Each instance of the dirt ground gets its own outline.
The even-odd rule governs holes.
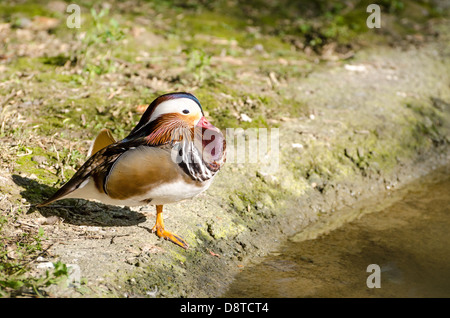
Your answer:
[[[5,45],[2,57],[0,121],[1,125],[0,208],[2,212],[1,245],[10,261],[27,262],[28,275],[39,275],[38,265],[48,262],[79,265],[82,280],[70,288],[54,284],[38,287],[49,297],[218,297],[225,293],[235,274],[272,250],[283,240],[292,235],[318,235],[317,225],[345,223],[345,216],[333,217],[335,211],[375,195],[401,186],[450,161],[448,142],[450,137],[450,30],[448,20],[434,20],[391,46],[389,41],[376,45],[363,45],[344,50],[332,42],[317,55],[307,47],[292,52],[292,43],[285,48],[285,41],[275,42],[273,36],[260,32],[262,46],[246,48],[235,29],[235,43],[226,35],[219,37],[213,27],[195,35],[199,42],[206,36],[211,46],[225,46],[220,51],[190,51],[192,43],[178,42],[183,35],[163,36],[153,30],[164,27],[167,17],[161,14],[150,26],[140,18],[118,20],[125,28],[118,30],[114,22],[96,22],[92,30],[102,30],[107,25],[112,41],[90,43],[105,33],[95,34],[88,46],[82,39],[89,39],[91,29],[84,30],[84,37],[67,35],[65,30],[48,25],[62,20],[56,13],[50,20],[22,19],[0,23],[2,41]],[[171,90],[187,90],[196,94],[214,123],[222,128],[277,128],[279,133],[279,167],[273,170],[266,163],[250,164],[227,163],[209,190],[194,199],[165,207],[165,227],[185,238],[191,248],[185,250],[157,238],[151,231],[155,218],[154,207],[129,208],[108,206],[81,200],[65,200],[37,210],[34,205],[50,195],[83,163],[91,140],[102,127],[111,128],[118,139],[124,137],[138,120],[144,106],[159,94]],[[39,248],[22,257],[16,242],[39,235]],[[39,15],[61,8],[64,2],[52,2]],[[34,295],[31,291],[8,288],[8,295]],[[115,49],[119,43],[126,46],[138,42],[136,51]]]

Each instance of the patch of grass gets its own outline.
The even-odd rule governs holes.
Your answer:
[[[184,74],[187,78],[192,77],[193,81],[196,85],[202,85],[206,79],[208,79],[213,75],[211,71],[210,64],[211,56],[206,53],[200,49],[189,49],[191,50],[185,50],[186,54],[187,52],[187,57],[186,70]]]
[[[41,16],[54,17],[55,13],[49,10],[44,6],[40,3],[33,3],[27,2],[29,3],[25,3],[17,4],[18,3],[10,4],[0,3],[0,16],[4,21],[11,22],[15,22],[15,18],[16,19],[21,17],[32,18],[36,16]]]
[[[55,73],[51,72],[48,72],[44,73],[39,73],[36,77],[37,81],[42,82],[47,84],[54,83],[62,83],[73,84],[70,86],[78,86],[78,78],[76,75],[68,74]]]
[[[32,57],[18,57],[10,64],[8,69],[10,73],[14,73],[18,71],[23,72],[46,72],[55,68],[52,65],[45,63],[48,60],[46,58]]]
[[[42,228],[22,230],[15,234],[7,233],[8,223],[13,222],[10,215],[2,215],[0,218],[0,297],[10,297],[22,295],[35,296],[45,296],[45,288],[51,285],[60,283],[67,278],[68,274],[66,265],[60,262],[54,263],[54,271],[46,271],[45,275],[38,277],[30,274],[32,263],[37,257],[46,253],[42,246],[45,239],[45,234]]]
[[[52,173],[49,168],[49,166],[55,167],[57,161],[57,157],[55,153],[51,152],[46,152],[40,147],[29,148],[23,145],[20,149],[18,149],[16,162],[15,169],[16,172],[23,172],[28,174],[33,175],[41,180],[47,184],[53,184],[57,181],[57,177],[56,170]],[[44,163],[38,163],[36,158],[38,157],[43,158]]]

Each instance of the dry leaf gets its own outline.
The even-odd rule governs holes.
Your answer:
[[[137,108],[136,108],[139,113],[144,113],[145,111],[148,107],[148,105],[146,104],[142,104],[144,105],[138,105]]]

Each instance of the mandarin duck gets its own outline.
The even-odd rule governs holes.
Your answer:
[[[69,198],[93,199],[106,204],[126,206],[138,206],[150,204],[156,206],[156,222],[152,229],[158,237],[168,240],[186,249],[188,245],[181,237],[164,229],[163,214],[163,205],[192,198],[209,188],[215,175],[225,162],[226,141],[220,130],[207,121],[200,103],[194,95],[182,92],[162,95],[155,99],[145,111],[137,125],[125,139],[116,142],[108,129],[102,129],[90,149],[89,158],[67,183],[62,186],[55,194],[37,206],[44,206],[58,200]]]

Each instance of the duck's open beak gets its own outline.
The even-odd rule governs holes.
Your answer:
[[[197,149],[201,150],[203,157],[204,161],[208,163],[214,163],[221,158],[224,151],[225,145],[225,140],[223,135],[219,129],[213,125],[203,116],[195,126],[196,135],[195,142]]]

